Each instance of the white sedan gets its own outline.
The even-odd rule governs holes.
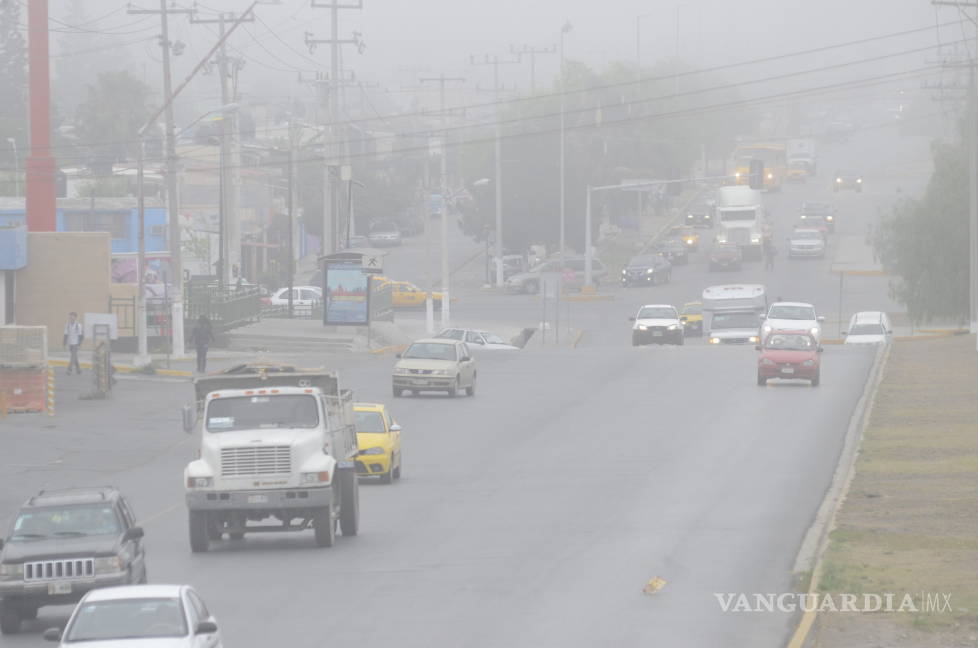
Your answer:
[[[96,589],[88,592],[79,602],[72,613],[63,632],[56,627],[44,631],[44,638],[49,641],[58,641],[62,647],[83,645],[87,648],[105,648],[121,646],[132,648],[165,646],[175,648],[221,648],[222,640],[216,621],[197,592],[193,588],[183,585],[137,585]]]
[[[771,333],[777,331],[808,331],[819,344],[821,339],[821,324],[824,320],[824,316],[818,316],[813,304],[798,302],[777,302],[771,305],[766,315],[762,316],[761,335],[762,342]]]
[[[491,332],[470,329],[452,328],[447,328],[438,333],[436,337],[452,339],[463,341],[469,345],[470,350],[474,351],[485,350],[519,350],[519,347],[508,343],[501,337]]]
[[[322,302],[322,298],[321,289],[315,286],[294,286],[292,289],[293,307],[309,308]],[[268,299],[267,303],[274,306],[288,306],[289,288],[285,287],[278,290]]]
[[[888,342],[892,333],[893,329],[887,314],[879,311],[862,311],[852,316],[847,331],[842,332],[846,345],[869,344],[884,344]]]

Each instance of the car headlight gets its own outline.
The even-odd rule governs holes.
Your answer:
[[[693,239],[686,239],[686,241],[685,241],[687,245],[691,245],[695,242],[694,241]]]
[[[96,558],[94,562],[95,571],[96,575],[101,574],[109,574],[121,572],[124,568],[124,562],[121,557],[117,556]]]
[[[735,178],[738,179],[740,178],[742,174],[738,171],[739,172],[735,172]]]
[[[621,273],[623,276],[627,275],[627,270],[623,269],[621,272]]]
[[[187,488],[210,488],[213,484],[213,477],[187,477]]]
[[[829,221],[833,221],[834,219],[835,218],[831,215],[827,215],[829,216],[826,216],[826,220]]]
[[[807,360],[803,361],[802,365],[807,367],[814,366],[815,362],[811,358]]]
[[[648,330],[648,327],[645,325],[639,325],[637,326],[638,330],[644,331]]]
[[[679,330],[682,328],[682,324],[673,324],[668,327],[668,330],[672,331]]]
[[[708,214],[706,214],[705,216],[704,214],[704,219],[708,220],[712,217]]]
[[[860,178],[859,178],[855,181],[860,184],[862,183],[862,179]]]
[[[752,336],[748,338],[748,341],[755,344],[759,342],[759,337],[757,336]]]
[[[654,269],[652,268],[650,268],[646,270],[646,274],[652,274],[654,273]]]
[[[385,450],[382,447],[376,446],[367,449],[360,452],[361,455],[378,455],[385,454]]]
[[[777,364],[769,358],[765,357],[761,359],[760,364],[767,366],[771,366]]]
[[[773,179],[773,173],[768,173],[767,175],[767,179]]]
[[[801,220],[805,220],[807,217],[807,215],[803,214],[800,217]]]
[[[761,242],[761,239],[758,237],[752,237],[751,240],[752,244],[757,244]]]
[[[843,182],[842,178],[836,178],[836,182],[838,183],[842,183]]]
[[[432,370],[431,375],[438,376],[447,376],[452,375],[452,372],[449,370]]]
[[[330,482],[330,475],[329,471],[317,471],[319,472],[303,473],[301,474],[300,483],[303,485],[310,485]]]
[[[8,581],[15,580],[20,580],[23,576],[23,563],[18,564],[0,564],[0,580],[4,580]]]
[[[774,328],[770,325],[764,325],[762,329],[764,333],[770,333],[773,329]]]
[[[814,336],[816,336],[819,334],[819,330],[821,330],[817,327],[813,327],[810,329],[810,333]]]
[[[712,344],[718,344],[720,343],[720,339],[716,337],[712,337],[709,339],[709,343]]]

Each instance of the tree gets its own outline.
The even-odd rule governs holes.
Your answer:
[[[79,105],[76,116],[76,131],[81,142],[89,147],[95,156],[109,158],[114,161],[132,159],[137,154],[138,132],[151,114],[147,104],[150,88],[126,71],[100,73],[95,84],[87,86],[87,98]]]
[[[26,43],[21,28],[21,3],[12,0],[0,1],[0,88],[3,88],[3,99],[0,103],[0,149],[6,150],[4,157],[12,161],[13,151],[7,152],[7,138],[14,137],[17,141],[18,145],[22,150],[26,146],[27,116],[27,72]]]
[[[906,199],[897,204],[889,214],[883,217],[873,233],[874,248],[885,269],[895,276],[890,285],[891,296],[906,306],[911,320],[919,324],[939,319],[966,322],[968,315],[969,298],[968,199],[968,156],[964,145],[936,144],[933,150],[934,170],[922,200]]]

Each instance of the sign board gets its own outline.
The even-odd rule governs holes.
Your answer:
[[[27,230],[22,227],[0,227],[0,270],[17,270],[27,266]]]
[[[323,319],[324,325],[367,325],[370,319],[369,298],[369,273],[364,272],[359,263],[339,261],[326,261],[323,265],[324,298]]]
[[[108,327],[109,339],[114,340],[118,340],[118,334],[117,315],[106,313],[84,313],[83,329],[85,338],[90,340],[94,339],[94,329],[95,325],[103,325]]]

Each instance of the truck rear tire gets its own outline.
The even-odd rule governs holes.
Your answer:
[[[313,521],[316,545],[320,547],[332,547],[335,540],[335,521],[333,520],[330,505],[316,510],[313,517]]]
[[[8,635],[20,633],[22,617],[20,611],[8,604],[0,603],[0,634]]]
[[[359,484],[355,469],[349,468],[341,468],[338,472],[339,483],[341,487],[340,498],[341,503],[340,522],[341,531],[344,536],[357,536],[359,526]],[[389,474],[393,473],[393,463]]]
[[[209,546],[209,535],[207,515],[206,511],[189,511],[189,534],[191,549],[193,553],[202,553],[207,551]]]

